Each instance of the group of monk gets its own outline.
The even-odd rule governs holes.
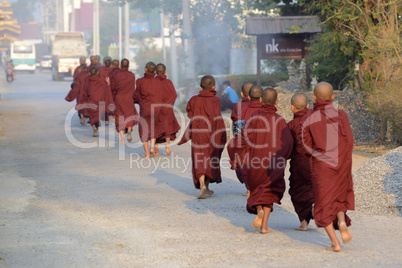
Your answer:
[[[288,123],[277,113],[278,93],[274,88],[265,88],[249,83],[244,83],[241,92],[242,100],[235,105],[231,115],[234,125],[241,130],[234,130],[227,147],[232,167],[240,182],[245,184],[247,191],[247,212],[257,214],[251,226],[263,234],[273,232],[268,227],[268,220],[274,203],[280,204],[286,188],[284,177],[287,160],[290,159],[290,185],[289,194],[301,224],[296,230],[307,231],[310,220],[314,219],[317,227],[324,227],[332,243],[326,250],[338,252],[342,249],[335,233],[336,228],[340,231],[343,243],[349,243],[352,237],[348,229],[351,222],[345,211],[354,209],[354,198],[351,168],[352,160],[353,138],[346,113],[335,108],[332,102],[334,97],[332,85],[323,81],[314,88],[314,109],[310,111],[306,95],[298,93],[291,98],[291,108],[294,113],[294,119]],[[191,140],[192,173],[195,188],[200,190],[198,198],[203,199],[215,193],[209,188],[210,183],[218,183],[222,182],[219,162],[227,140],[225,124],[220,111],[220,100],[216,95],[215,79],[208,74],[202,78],[200,83],[201,91],[189,100],[186,108],[190,123],[179,145]]]
[[[104,58],[103,65],[99,63],[99,56],[90,56],[90,66],[87,66],[85,57],[80,57],[80,65],[74,70],[72,87],[65,99],[70,102],[76,99],[77,103],[76,107],[82,126],[88,118],[93,130],[93,136],[97,138],[102,119],[109,125],[110,115],[114,117],[115,127],[121,138],[120,143],[125,143],[125,140],[132,141],[132,135],[133,127],[138,124],[140,140],[143,144],[146,158],[159,155],[158,143],[165,143],[166,153],[171,155],[170,141],[174,140],[180,128],[173,109],[177,94],[173,83],[167,78],[165,65],[161,63],[157,64],[150,62],[146,63],[144,77],[136,80],[135,75],[129,69],[129,59],[113,60],[109,57]],[[136,110],[135,104],[139,104],[140,112]]]
[[[309,222],[313,219],[318,227],[324,227],[332,243],[327,249],[336,252],[341,251],[341,246],[334,230],[339,230],[344,244],[349,243],[353,239],[347,227],[352,223],[346,212],[354,209],[354,196],[351,170],[352,160],[353,138],[346,113],[335,108],[332,102],[335,96],[331,84],[322,81],[314,89],[314,109],[310,111],[307,97],[302,93],[297,93],[292,97],[290,106],[294,114],[294,119],[288,123],[277,113],[278,93],[274,88],[265,88],[249,83],[244,83],[241,91],[242,100],[235,104],[231,116],[233,123],[233,134],[227,146],[230,162],[240,182],[244,184],[247,190],[247,212],[257,215],[252,223],[252,227],[264,234],[273,232],[268,227],[268,220],[275,203],[279,205],[286,189],[284,176],[287,162],[290,158],[290,186],[289,193],[294,207],[300,221],[300,226],[296,230],[307,231]],[[129,71],[129,62],[126,58],[120,61],[104,57],[103,66],[99,62],[99,57],[92,56],[90,65],[86,67],[85,58],[80,58],[80,65],[74,73],[74,82],[66,100],[71,101],[77,99],[76,109],[84,126],[87,117],[93,128],[93,136],[97,136],[101,118],[107,122],[114,116],[116,130],[121,136],[121,143],[132,140],[132,128],[138,124],[140,139],[144,145],[145,157],[149,158],[159,154],[158,143],[165,143],[168,156],[172,153],[169,143],[174,140],[180,127],[174,114],[173,108],[177,95],[174,85],[166,76],[166,65],[148,62],[145,67],[145,76],[136,80],[134,74]],[[199,190],[198,200],[214,194],[210,187],[210,183],[222,183],[220,164],[221,156],[227,142],[226,127],[222,116],[220,99],[217,94],[214,76],[207,75],[201,78],[199,94],[190,98],[186,108],[190,122],[178,146],[191,140],[192,175],[195,188]],[[136,102],[140,108],[139,115],[135,107]]]

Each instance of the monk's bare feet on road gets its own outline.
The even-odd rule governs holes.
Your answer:
[[[214,193],[214,191],[207,189],[206,194],[209,195],[213,195]]]
[[[166,147],[166,151],[167,155],[171,155],[172,153],[172,151],[170,147]]]
[[[256,230],[259,230],[261,227],[264,214],[263,208],[262,210],[261,208],[258,212],[256,217],[252,223],[252,227]]]
[[[127,141],[131,142],[132,141],[132,137],[131,132],[133,131],[129,130],[127,132]]]
[[[274,232],[270,229],[261,228],[261,234],[266,234]]]
[[[340,231],[343,243],[345,244],[349,243],[352,239],[351,233],[350,232],[347,227],[346,222],[338,222],[339,231]]]
[[[159,156],[160,155],[159,152],[158,146],[155,146],[155,156]]]
[[[120,144],[125,144],[125,141],[123,140],[118,143]]]
[[[246,190],[248,191],[244,194],[241,195],[244,196],[249,197],[250,195],[250,190]]]
[[[325,249],[327,250],[335,252],[340,252],[341,250],[341,246],[339,245],[333,245]]]
[[[200,192],[198,198],[199,199],[205,199],[206,197],[206,195],[207,189],[205,185],[206,184],[200,186]]]
[[[150,157],[154,157],[155,155],[155,153],[153,149],[151,147],[150,152]]]
[[[295,228],[295,230],[302,231],[307,231],[308,229],[308,224],[306,220],[304,220],[301,222],[301,226],[297,228]]]
[[[94,125],[93,127],[93,137],[98,137],[98,127],[97,129]]]
[[[85,123],[85,118],[81,113],[80,118],[80,122],[82,126],[83,126],[87,125]]]

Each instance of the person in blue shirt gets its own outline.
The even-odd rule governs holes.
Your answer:
[[[231,85],[230,81],[226,81],[224,82],[223,83],[223,90],[221,98],[220,97],[221,103],[221,111],[228,110],[226,109],[230,109],[232,110],[234,106],[238,101],[239,103],[239,98],[236,92],[230,87]]]

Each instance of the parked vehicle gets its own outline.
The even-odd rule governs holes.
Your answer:
[[[42,57],[40,64],[40,69],[41,71],[46,69],[50,70],[52,67],[52,56],[50,55],[46,55]]]
[[[16,41],[18,42],[15,42],[11,43],[10,50],[10,58],[13,62],[15,71],[28,71],[32,73],[34,73],[36,68],[36,54],[35,45],[31,43]]]

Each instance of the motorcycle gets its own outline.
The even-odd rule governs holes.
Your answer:
[[[14,74],[12,69],[11,68],[7,68],[6,73],[6,78],[7,82],[11,83],[12,81],[13,83],[14,78]]]

